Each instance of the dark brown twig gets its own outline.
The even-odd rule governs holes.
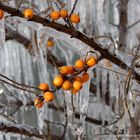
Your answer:
[[[78,0],[75,0],[75,2],[71,11],[69,17],[71,16],[75,9],[78,2]]]

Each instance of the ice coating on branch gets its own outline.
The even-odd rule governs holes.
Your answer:
[[[76,130],[76,135],[80,137],[81,136],[85,133],[85,120],[88,109],[89,102],[89,98],[90,92],[89,93],[90,84],[90,80],[89,78],[88,82],[84,83],[83,87],[80,91],[78,97],[79,95],[79,102],[78,106],[79,104],[80,121],[78,126]],[[91,78],[92,71],[87,72],[89,73],[89,74]]]
[[[40,83],[43,82],[44,82],[48,83],[49,79],[48,81],[49,76],[48,78],[47,65],[47,53],[46,42],[47,42],[46,38],[46,34],[43,30],[39,29],[40,30],[33,30],[32,28],[32,41],[33,49],[35,53],[35,58],[34,65],[36,65]],[[39,110],[37,110],[37,114],[38,122],[39,129],[42,129],[43,130],[44,125],[45,113],[45,109],[44,107]]]
[[[38,122],[37,120],[38,124],[38,128],[41,130],[43,130],[44,125],[45,113],[45,108],[44,107],[42,108],[37,110],[37,114]],[[43,133],[43,131],[40,131],[40,133]]]
[[[4,17],[1,21],[0,19],[0,48],[4,46],[5,40],[5,30],[4,21]]]

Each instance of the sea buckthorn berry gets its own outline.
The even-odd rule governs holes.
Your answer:
[[[83,68],[85,63],[84,62],[82,59],[80,59],[76,61],[74,66],[75,66],[76,69],[82,69]]]
[[[62,76],[59,75],[54,78],[53,83],[56,87],[60,87],[63,83],[63,79]]]
[[[63,9],[60,11],[60,15],[63,19],[64,18],[68,17],[68,11]]]
[[[39,88],[41,90],[45,91],[49,90],[49,85],[46,83],[40,83]]]
[[[52,92],[48,91],[44,93],[44,100],[47,102],[49,102],[53,100],[54,98],[54,94]]]
[[[60,17],[60,12],[58,11],[52,11],[50,15],[50,18],[53,20],[58,20]]]
[[[73,88],[77,90],[80,90],[82,87],[82,82],[78,81],[74,81],[73,84]]]
[[[24,12],[24,16],[26,19],[30,19],[33,18],[33,10],[29,8],[30,9],[26,9]]]
[[[80,16],[76,14],[72,14],[70,17],[71,22],[74,23],[79,23],[80,21]]]
[[[97,62],[96,58],[92,57],[91,57],[87,60],[86,64],[90,67],[94,66]]]
[[[62,85],[62,89],[67,90],[68,90],[72,87],[72,83],[69,81],[68,80],[64,81],[64,83]]]
[[[77,76],[73,79],[76,81],[84,82],[83,81],[83,79],[79,76]]]
[[[74,74],[75,70],[74,72],[74,67],[72,66],[67,66],[68,70],[69,75],[70,74]]]
[[[60,74],[65,75],[69,73],[69,68],[67,66],[63,66],[59,68],[59,70]]]
[[[53,47],[54,45],[54,44],[53,40],[48,40],[47,43],[47,47]]]
[[[0,21],[4,16],[4,11],[0,9]]]
[[[77,90],[74,88],[72,88],[71,93],[73,94],[77,94],[79,90]]]
[[[89,79],[89,74],[87,73],[83,73],[82,76],[82,80],[83,82],[87,82]]]
[[[34,104],[36,108],[41,108],[44,104],[42,100],[38,97],[34,100]]]

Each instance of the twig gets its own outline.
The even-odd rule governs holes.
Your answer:
[[[99,68],[103,69],[114,72],[115,73],[125,76],[128,76],[120,72],[110,69],[103,67],[99,65],[96,67],[100,67]]]
[[[21,84],[13,80],[2,74],[0,74],[0,76],[9,81],[19,86],[21,86],[27,88],[32,88],[37,90],[41,90],[40,89],[35,87],[23,84]]]
[[[75,0],[75,2],[71,11],[69,17],[71,16],[75,9],[78,2],[78,0]]]
[[[55,125],[60,125],[64,127],[65,127],[65,125],[61,123],[56,122],[52,122],[48,120],[45,119],[44,122]]]
[[[2,79],[0,79],[1,82],[8,84],[18,89],[22,90],[36,94],[38,97],[37,92],[30,90],[28,90],[25,88],[20,87],[10,83]]]
[[[42,139],[47,138],[47,136],[43,134],[41,134],[39,133],[39,129],[32,127],[31,127],[27,125],[13,124],[0,122],[0,131],[2,131],[6,133],[14,133],[27,136],[30,137],[34,137],[44,140]],[[54,135],[52,135],[52,139],[57,140],[59,139],[59,137]]]
[[[65,122],[63,134],[62,133],[61,138],[64,138],[65,136],[66,131],[68,122],[68,117],[66,109],[67,109],[66,103],[65,94],[66,93],[62,92],[64,102],[64,106],[63,110],[65,115]],[[62,109],[62,108],[61,107],[61,109]]]
[[[19,9],[21,5],[24,0],[20,0],[19,5],[18,3],[17,9]]]
[[[138,20],[134,23],[127,27],[127,29],[130,29],[140,22],[140,19]]]

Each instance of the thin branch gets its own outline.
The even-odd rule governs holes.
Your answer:
[[[97,125],[102,125],[103,123],[101,120],[96,120],[98,119],[91,118],[87,116],[86,117],[85,121],[89,123],[91,123]],[[48,108],[53,109],[57,111],[59,111],[64,112],[64,108],[63,107],[59,107],[59,108],[57,107],[53,104],[48,104]],[[80,114],[76,112],[75,114],[75,118],[80,119]],[[108,121],[104,121],[104,123],[105,126],[109,124]]]
[[[5,25],[6,31],[6,40],[13,40],[14,39],[20,43],[23,44],[26,49],[28,49],[29,52],[32,56],[33,54],[33,49],[31,45],[31,41],[26,38],[16,31],[16,32],[12,30],[12,29]],[[52,57],[55,62],[58,68],[59,67],[65,65],[65,62],[61,61],[57,61],[59,60],[49,51],[49,56],[50,54],[51,58],[48,56],[48,52],[47,54],[48,58],[47,56],[47,60],[50,64],[54,65],[54,64],[51,59]]]
[[[23,3],[24,0],[20,0],[19,5],[18,3],[17,9],[19,9],[20,8],[22,3]]]
[[[75,2],[71,11],[69,17],[71,16],[75,9],[78,2],[78,0],[75,0]]]
[[[119,72],[112,69],[109,69],[98,65],[99,68],[107,70],[121,75],[126,76],[128,76],[124,74]]]
[[[44,140],[42,139],[47,138],[47,136],[43,134],[41,134],[39,133],[39,129],[32,127],[31,127],[27,125],[13,124],[0,122],[0,131],[2,131],[6,133],[12,133],[16,134],[14,133],[18,134],[23,135],[30,137],[34,137]],[[57,136],[52,135],[52,139],[55,140],[59,140],[59,137]]]
[[[31,90],[27,90],[26,88],[17,86],[18,85],[12,84],[2,79],[0,79],[0,81],[6,84],[10,84],[9,85],[14,87],[15,88],[26,91],[32,93],[36,94],[37,96],[37,93],[36,92]]]
[[[45,119],[44,122],[47,123],[55,125],[60,125],[64,127],[65,127],[65,125],[61,123],[56,122],[52,122],[48,120]]]
[[[127,27],[127,29],[130,29],[136,25],[140,22],[140,19],[138,20],[134,23]]]

